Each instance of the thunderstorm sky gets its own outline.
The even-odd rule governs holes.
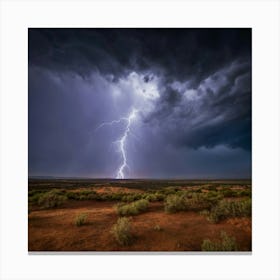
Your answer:
[[[97,178],[251,178],[251,170],[251,29],[41,29],[30,28],[28,34],[28,154],[29,176],[91,177]]]

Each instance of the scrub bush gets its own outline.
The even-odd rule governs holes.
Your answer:
[[[222,231],[221,234],[221,241],[215,242],[212,241],[208,239],[203,240],[201,247],[201,250],[204,251],[237,251],[238,249],[238,247],[235,238],[227,235],[226,232]]]
[[[244,199],[246,200],[234,201],[229,201],[223,200],[221,201],[215,206],[211,209],[208,219],[212,222],[216,223],[222,220],[233,217],[250,217],[251,215],[252,208],[251,199]]]
[[[127,204],[125,204],[121,203],[117,204],[116,208],[118,215],[123,216],[137,215],[138,214],[145,211],[147,209],[149,202],[148,200],[144,199],[140,199],[140,200]]]
[[[131,243],[132,237],[131,232],[131,228],[130,219],[126,217],[120,217],[122,218],[118,218],[117,223],[113,225],[111,232],[118,243],[123,246],[125,245],[129,245]]]
[[[42,207],[43,208],[53,208],[62,205],[67,199],[68,198],[64,195],[58,194],[60,193],[55,190],[52,190],[41,195],[38,200],[38,205]]]
[[[85,213],[80,213],[82,214],[78,214],[75,218],[75,221],[74,222],[76,226],[81,226],[86,224],[86,222],[88,215]]]

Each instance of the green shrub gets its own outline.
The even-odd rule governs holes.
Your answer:
[[[156,194],[157,198],[157,201],[164,201],[166,197],[165,195],[158,193]]]
[[[135,194],[126,194],[121,197],[120,200],[124,202],[131,202],[142,199],[143,198],[145,197],[141,194],[137,193]]]
[[[171,194],[173,195],[168,195],[166,198],[164,206],[166,212],[170,213],[174,213],[180,211],[186,210],[186,199],[185,195],[177,195]]]
[[[227,235],[226,232],[222,231],[221,234],[221,241],[215,242],[213,242],[208,239],[203,240],[201,247],[201,250],[204,251],[237,251],[238,249],[238,247],[235,238]]]
[[[35,195],[41,194],[47,191],[43,190],[31,190],[29,191],[28,192],[28,197],[31,197]]]
[[[69,191],[71,192],[67,192],[66,195],[68,199],[78,200],[79,196],[80,195],[76,192]]]
[[[228,189],[223,189],[220,191],[223,195],[225,197],[236,197],[238,194],[239,193],[235,191],[227,188]]]
[[[112,201],[121,201],[122,199],[126,194],[119,192],[121,193],[112,193],[110,199]]]
[[[153,202],[157,201],[157,196],[154,194],[149,194],[145,197],[148,201]]]
[[[139,213],[134,204],[132,203],[128,204],[122,203],[118,203],[116,206],[116,208],[117,214],[121,216],[136,215]]]
[[[116,240],[120,245],[128,245],[130,244],[132,239],[131,230],[130,219],[126,217],[120,217],[122,218],[118,218],[117,223],[113,225],[111,232]]]
[[[167,195],[176,194],[177,190],[177,188],[175,187],[167,187],[161,190],[161,192],[165,195]]]
[[[98,195],[94,192],[91,192],[91,193],[87,195],[87,200],[96,200],[97,196]]]
[[[214,191],[210,191],[207,193],[193,193],[191,197],[186,200],[186,208],[189,210],[199,210],[208,209],[208,210],[215,205],[221,200],[223,196],[220,194]]]
[[[79,200],[87,200],[87,195],[79,194]]]
[[[39,189],[40,190],[30,190],[28,193],[28,202],[29,202],[33,203],[38,204],[39,199],[47,193],[51,192],[50,191]],[[54,189],[51,191],[53,194],[61,195],[64,195],[64,191],[59,190],[55,189]]]
[[[38,205],[42,207],[43,208],[53,208],[62,205],[67,199],[68,198],[64,195],[58,194],[60,193],[55,190],[52,190],[41,195],[38,200]]]
[[[93,191],[89,190],[80,190],[79,193],[81,195],[87,196],[88,195],[93,193]]]
[[[162,201],[164,200],[165,196],[165,195],[159,192],[155,192],[153,193],[149,193],[145,194],[145,199],[146,199],[151,202]]]
[[[37,193],[33,193],[33,194],[28,196],[28,200],[29,202],[38,204],[38,201],[43,194],[39,192]]]
[[[148,200],[144,199],[140,199],[140,200],[127,204],[121,203],[117,204],[116,208],[118,215],[123,216],[136,215],[140,213],[145,211],[147,208],[149,203]]]
[[[155,196],[155,201],[164,201],[166,197],[167,196],[159,192],[157,192],[153,195]]]
[[[208,210],[215,205],[224,197],[217,192],[213,191],[213,192],[204,193],[190,192],[181,192],[175,195],[170,195],[166,198],[165,203],[165,211],[169,213],[172,213],[180,211],[189,210],[197,211],[198,210],[204,210],[204,209]]]
[[[116,200],[120,200],[121,198],[121,194],[109,194],[103,193],[105,194],[100,194],[95,191],[91,190],[82,190],[80,191],[68,191],[67,190],[66,195],[68,199],[77,200],[82,200],[80,201],[87,200],[91,200],[102,201],[109,200],[111,201]]]
[[[207,185],[202,185],[201,187],[202,189],[206,189],[210,191],[216,191],[217,189],[217,185],[215,184],[205,184]]]
[[[230,217],[250,217],[251,215],[251,211],[252,207],[251,203],[251,199],[244,199],[246,200],[234,201],[228,201],[224,200],[220,201],[217,205],[212,208],[209,215],[209,219],[210,221],[215,223]]]
[[[245,196],[251,197],[252,196],[252,192],[251,189],[246,189],[242,190],[238,192],[238,196],[242,197]]]
[[[86,224],[86,219],[87,221],[88,214],[84,213],[80,213],[82,214],[78,214],[75,218],[75,221],[74,222],[76,226],[81,226]]]

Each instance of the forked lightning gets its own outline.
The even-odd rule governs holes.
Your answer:
[[[129,135],[131,126],[134,120],[136,119],[138,111],[134,107],[128,116],[129,117],[123,117],[117,120],[114,120],[110,122],[105,122],[99,125],[96,129],[97,130],[107,125],[111,125],[118,124],[122,122],[126,123],[125,129],[124,132],[119,140],[118,140],[114,142],[119,144],[119,151],[121,155],[122,161],[122,163],[118,169],[116,177],[118,179],[124,179],[125,177],[125,169],[129,168],[127,160],[126,142]]]

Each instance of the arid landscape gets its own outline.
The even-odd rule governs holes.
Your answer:
[[[106,179],[102,180],[70,179],[29,179],[29,188],[28,199],[29,203],[28,218],[28,251],[177,251],[251,251],[251,181],[240,180],[212,181],[166,180],[115,180]]]
[[[151,252],[191,252],[252,251],[252,192],[251,188],[252,168],[251,28],[28,28],[28,188],[28,248],[30,252],[40,251]]]

